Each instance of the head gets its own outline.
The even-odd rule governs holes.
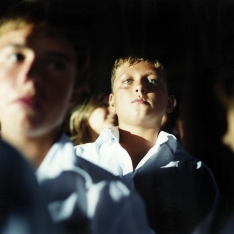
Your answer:
[[[150,59],[142,57],[134,57],[130,56],[128,57],[121,57],[117,59],[116,59],[111,72],[111,83],[112,93],[113,91],[114,83],[118,72],[124,65],[127,66],[131,66],[138,63],[143,62],[151,64],[154,68],[157,73],[160,74],[165,81],[166,83],[166,70],[164,69],[162,64],[160,63],[155,59]]]
[[[0,25],[0,115],[3,138],[5,133],[11,131],[26,135],[29,137],[42,135],[60,127],[75,86],[79,84],[79,72],[84,64],[81,58],[84,54],[81,48],[83,46],[80,40],[76,40],[79,35],[79,29],[75,27],[71,20],[63,14],[59,8],[59,4],[54,6],[35,1],[28,1],[17,5],[4,14],[1,18]]]
[[[84,101],[76,107],[72,113],[70,120],[70,129],[71,139],[75,145],[82,144],[95,141],[96,139],[104,128],[116,126],[117,124],[117,115],[109,110],[109,104],[108,99],[109,95],[105,93],[97,93],[87,97]]]
[[[166,72],[161,63],[156,60],[146,59],[148,58],[130,57],[123,58],[120,58],[116,60],[111,73],[111,79],[112,93],[109,100],[111,108],[117,113],[119,121],[119,126],[123,123],[133,124],[134,123],[143,125],[160,126],[164,114],[172,112],[174,105],[173,96],[169,96],[168,92]]]

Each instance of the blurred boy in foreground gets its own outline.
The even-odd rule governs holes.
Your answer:
[[[37,178],[45,194],[48,204],[48,208],[51,216],[58,229],[64,233],[149,233],[149,231],[143,204],[138,195],[119,179],[111,174],[85,160],[77,157],[74,152],[73,145],[61,130],[61,125],[74,89],[79,80],[79,73],[82,69],[82,39],[82,34],[76,26],[74,15],[66,13],[68,2],[62,6],[60,1],[49,1],[47,5],[36,1],[22,2],[3,15],[0,24],[0,105],[1,133],[3,139],[20,151],[35,168]]]

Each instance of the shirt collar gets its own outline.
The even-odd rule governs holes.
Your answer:
[[[119,130],[117,126],[114,127],[106,128],[103,130],[102,131],[98,138],[97,138],[96,142],[101,142],[99,143],[111,140],[114,140],[119,142]]]
[[[177,147],[177,141],[175,136],[166,132],[162,131],[159,134],[156,142],[155,145],[157,148],[157,149],[161,147],[161,145],[165,144],[166,143],[168,144],[171,149],[175,152]]]
[[[46,178],[52,178],[57,176],[63,170],[69,169],[73,166],[75,158],[74,155],[75,155],[73,147],[73,145],[66,135],[63,133],[57,142],[54,143],[50,149],[42,162],[35,172],[38,180],[39,182],[45,179]]]
[[[176,137],[173,135],[163,131],[160,131],[160,132],[157,139],[155,143],[155,147],[158,149],[163,144],[167,143],[174,152],[176,151],[177,146]],[[107,128],[102,131],[100,135],[96,141],[97,142],[102,143],[100,142],[105,142],[110,140],[114,140],[118,142],[119,142],[119,130],[118,126],[114,126],[116,127]]]

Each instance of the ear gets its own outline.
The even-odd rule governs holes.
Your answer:
[[[167,107],[166,112],[167,114],[171,113],[176,105],[176,100],[174,96],[175,95],[170,95],[168,98]]]
[[[115,108],[114,99],[114,95],[112,92],[109,96],[109,107],[111,112],[116,113]]]

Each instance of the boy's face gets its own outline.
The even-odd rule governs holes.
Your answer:
[[[38,134],[42,134],[54,129],[58,128],[62,121],[71,96],[76,74],[76,56],[73,47],[62,37],[48,37],[45,33],[43,27],[34,28],[31,24],[27,24],[21,28],[7,30],[0,38],[0,117],[3,133],[7,131],[13,131],[31,136]]]
[[[158,75],[155,69],[150,63],[145,62],[141,62],[130,66],[126,63],[119,68],[116,73],[116,78],[114,83],[113,92],[110,96],[110,106],[117,112],[120,127],[132,125],[151,126],[153,127],[160,126],[162,118],[165,112],[170,113],[173,109],[173,101],[171,97],[168,97],[167,84],[166,86],[165,80]]]

